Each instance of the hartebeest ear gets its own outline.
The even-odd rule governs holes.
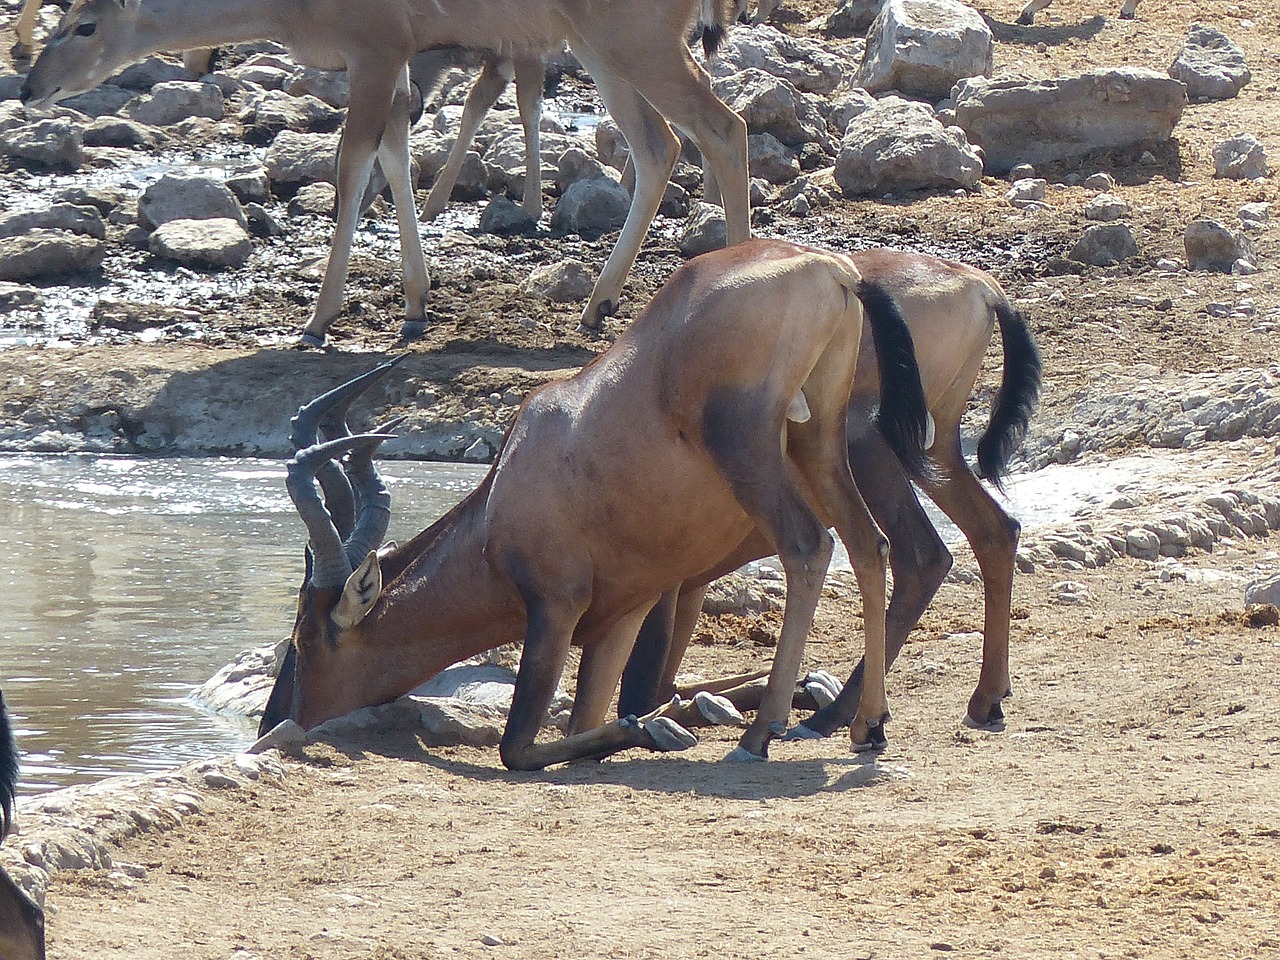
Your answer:
[[[382,588],[382,578],[379,560],[376,551],[370,551],[364,561],[348,578],[342,594],[331,615],[334,622],[339,628],[344,630],[355,626],[365,617],[379,598]]]

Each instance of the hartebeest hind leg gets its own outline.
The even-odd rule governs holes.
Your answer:
[[[770,739],[784,732],[795,681],[801,666],[806,635],[812,623],[833,548],[832,538],[808,498],[817,495],[821,507],[832,516],[857,568],[867,610],[866,652],[873,671],[880,667],[880,683],[864,686],[855,744],[881,744],[888,709],[883,682],[883,611],[887,543],[871,520],[849,474],[843,440],[843,408],[853,368],[846,363],[849,351],[829,350],[804,386],[811,417],[806,424],[789,423],[779,438],[766,427],[781,420],[775,411],[760,410],[746,397],[723,398],[704,414],[707,444],[740,504],[774,544],[786,575],[787,595],[783,623],[766,690],[756,717],[731,759],[765,758]],[[781,438],[787,438],[787,455],[779,448]]]
[[[939,458],[942,479],[924,485],[926,492],[963,533],[973,549],[983,579],[984,595],[984,632],[982,662],[978,684],[968,706],[965,722],[973,726],[1004,726],[1004,716],[1001,701],[1012,694],[1009,664],[1009,643],[1012,589],[1020,524],[1001,507],[964,462],[957,437],[955,445],[948,445]]]
[[[1004,722],[1001,700],[1011,694],[1009,671],[1009,631],[1012,585],[1019,527],[971,472],[960,450],[958,434],[951,433],[935,452],[938,476],[920,481],[922,488],[966,536],[978,561],[984,585],[984,638],[980,678],[965,715],[965,723],[974,727],[999,728]],[[886,619],[886,664],[890,667],[950,569],[951,557],[897,463],[874,452],[883,442],[866,417],[855,418],[866,427],[850,431],[850,449],[859,488],[866,491],[871,510],[893,543],[891,561],[895,587]],[[826,736],[851,720],[858,702],[865,666],[860,662],[836,700],[803,722],[798,732]]]
[[[788,447],[823,504],[825,515],[835,527],[848,552],[862,598],[865,639],[865,681],[860,690],[851,725],[851,742],[856,749],[883,745],[883,722],[889,718],[884,679],[887,668],[885,599],[889,551],[889,543],[869,511],[851,470],[845,429],[846,400],[838,393],[817,394],[807,400],[813,417],[806,423],[790,425]]]
[[[902,468],[871,419],[868,411],[852,411],[849,417],[848,446],[851,470],[872,514],[892,546],[889,560],[894,586],[886,617],[886,670],[890,668],[951,567],[951,556],[917,497]],[[795,731],[795,736],[827,736],[853,719],[860,697],[865,665],[860,661],[836,699],[805,720]]]

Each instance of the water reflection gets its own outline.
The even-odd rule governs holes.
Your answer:
[[[162,460],[77,456],[0,457],[0,685],[13,712],[23,758],[23,793],[37,792],[114,773],[166,768],[184,760],[241,748],[253,738],[251,723],[207,715],[186,699],[187,693],[242,649],[276,640],[289,629],[301,567],[302,529],[285,494],[281,463],[224,458]],[[390,536],[404,540],[446,510],[478,482],[482,468],[452,464],[389,463],[385,470],[397,501]]]

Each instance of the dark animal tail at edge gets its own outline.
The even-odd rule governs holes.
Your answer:
[[[700,40],[706,59],[710,60],[715,54],[727,33],[728,16],[724,0],[703,0],[699,17],[692,40]]]
[[[17,750],[2,694],[0,694],[0,840],[8,833],[12,822],[12,813],[15,800],[18,765]]]
[[[1039,351],[1025,317],[1003,299],[994,307],[1000,328],[1004,354],[1002,381],[995,398],[987,428],[977,446],[978,475],[1000,489],[1010,459],[1023,440],[1040,393],[1042,367]]]
[[[884,287],[865,279],[860,282],[857,294],[872,332],[881,378],[881,397],[877,419],[878,429],[910,475],[922,479],[930,477],[933,472],[924,449],[929,416],[911,333],[899,306]]]

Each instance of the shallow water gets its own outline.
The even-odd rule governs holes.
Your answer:
[[[241,459],[141,459],[68,456],[0,457],[0,578],[0,684],[13,714],[23,756],[23,793],[37,792],[115,773],[164,769],[184,760],[242,748],[256,733],[249,722],[209,715],[186,696],[242,649],[276,641],[289,633],[302,566],[303,529],[285,494],[282,463]],[[475,485],[484,468],[452,464],[388,463],[384,470],[397,504],[390,536],[405,539],[444,512]]]

